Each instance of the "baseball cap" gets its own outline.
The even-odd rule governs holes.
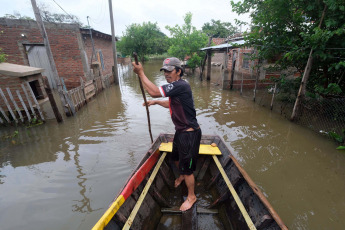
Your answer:
[[[163,61],[163,67],[161,67],[160,71],[164,70],[171,71],[176,67],[182,68],[181,66],[181,62],[178,58],[172,57],[170,58],[168,58]]]

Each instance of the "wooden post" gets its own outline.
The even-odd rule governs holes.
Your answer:
[[[208,52],[207,51],[203,61],[201,65],[200,78],[201,82],[203,80],[202,77],[204,70],[205,64],[208,56]],[[212,36],[210,36],[209,39],[208,43],[208,47],[210,47],[212,40]]]
[[[0,89],[0,93],[9,111],[11,115],[17,124],[18,122],[14,113],[13,112],[11,107],[7,100],[7,99],[4,94],[1,88]]]
[[[82,93],[85,103],[86,105],[87,103],[86,96],[85,93],[85,89],[84,91],[85,87],[85,83],[83,79],[81,78],[80,77],[81,81],[81,87]],[[97,94],[97,88],[95,87],[95,94]],[[93,79],[93,83],[95,86],[94,81],[95,82]]]
[[[56,119],[58,123],[59,123],[63,121],[63,119],[59,111],[57,106],[53,95],[49,85],[48,80],[47,78],[44,78],[44,87],[48,96],[50,103],[54,113]]]
[[[80,94],[80,90],[77,90],[78,97],[80,102],[80,105],[84,104],[82,98]],[[79,103],[78,102],[78,104],[79,104]]]
[[[68,111],[68,110],[65,105],[66,105],[66,102],[63,94],[62,91],[63,90],[61,84],[56,67],[52,52],[50,46],[48,38],[42,19],[38,8],[36,2],[36,0],[31,0],[32,5],[38,27],[43,38],[49,62],[52,69],[53,76],[57,86],[58,91],[61,101],[63,107],[67,115]]]
[[[115,36],[115,32],[113,19],[112,4],[112,0],[109,0],[109,4],[110,20],[111,24],[112,40],[113,55],[114,63],[114,67],[113,71],[114,77],[114,81],[115,85],[118,85],[119,83],[118,75],[117,60],[116,42]]]
[[[306,90],[306,86],[310,73],[312,66],[313,56],[312,58],[313,50],[312,48],[311,50],[308,59],[301,82],[297,97],[295,102],[292,114],[290,120],[293,121],[297,118],[298,111],[300,106],[300,102],[304,99]],[[318,28],[319,27],[320,29],[327,9],[327,5],[325,5],[324,8],[320,21]]]
[[[277,83],[275,83],[274,89],[271,102],[270,108],[272,111],[273,107],[273,104],[276,91],[277,85]]]
[[[258,61],[257,69],[257,73],[255,81],[255,85],[254,92],[253,100],[255,103],[256,99],[256,93],[258,82],[260,76],[260,72],[261,64],[262,62],[260,58]]]
[[[207,63],[207,78],[206,78],[209,82],[211,78],[211,60],[212,52],[208,50],[207,53],[207,58],[208,56]]]
[[[21,121],[24,122],[24,119],[20,110],[17,104],[14,99],[12,94],[9,88],[7,87],[6,89],[9,96],[12,102],[16,109],[18,114],[19,114]]]
[[[73,97],[75,103],[77,103],[78,106],[78,104],[77,101],[78,103],[77,95],[76,97],[76,93],[77,92],[73,91],[71,96]]]
[[[224,64],[221,69],[222,69],[222,73],[221,77],[222,83],[222,87],[223,89],[227,89],[227,87],[224,83],[226,78],[227,81],[229,77],[228,64],[228,53],[227,49],[224,53]]]
[[[237,51],[235,50],[233,50],[232,61],[232,69],[231,73],[230,86],[231,91],[233,88],[234,77],[236,64],[237,55]]]
[[[31,122],[31,117],[26,105],[24,102],[24,101],[19,91],[20,90],[16,90],[17,95],[20,100],[23,107],[25,111],[28,118],[29,122]]]
[[[255,81],[255,85],[254,92],[253,100],[255,103],[256,99],[256,93],[258,84],[259,74],[257,74]]]
[[[240,95],[242,95],[243,87],[243,72],[241,72],[241,77],[242,75],[241,82]]]
[[[66,100],[70,110],[71,110],[73,116],[74,116],[76,112],[75,113],[74,105],[69,96],[67,92],[67,89],[64,82],[63,78],[61,78],[62,88],[62,90],[65,90],[63,91],[67,93],[62,94],[66,96],[64,97]]]

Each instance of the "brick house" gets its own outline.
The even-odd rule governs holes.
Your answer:
[[[224,70],[223,79],[223,89],[237,89],[241,88],[241,84],[245,88],[254,88],[257,76],[258,76],[258,87],[264,87],[268,84],[271,85],[270,78],[273,77],[279,77],[283,73],[290,77],[295,77],[300,76],[296,69],[291,69],[280,72],[269,71],[268,68],[270,65],[270,61],[263,60],[262,66],[259,71],[257,68],[258,60],[250,60],[249,57],[255,50],[251,47],[240,47],[245,43],[242,35],[238,34],[233,37],[226,39],[219,39],[214,41],[215,44],[220,43],[220,44],[214,46],[202,48],[201,50],[211,50],[213,54],[211,63],[214,65],[223,65]]]
[[[226,42],[226,38],[212,38],[212,41],[214,45],[218,45],[222,44]]]
[[[226,88],[231,88],[238,89],[242,87],[250,89],[255,87],[256,78],[258,79],[258,83],[257,87],[260,88],[265,87],[272,84],[271,78],[280,77],[281,74],[285,74],[289,78],[294,78],[300,76],[300,73],[295,68],[291,68],[279,71],[272,70],[270,67],[273,66],[276,60],[262,60],[260,69],[257,68],[260,60],[250,60],[250,55],[256,51],[253,47],[238,47],[245,43],[242,37],[229,40],[230,45],[228,48],[228,63],[229,77],[228,81],[225,85]]]
[[[45,27],[53,55],[59,77],[63,79],[68,90],[74,88],[80,85],[81,79],[85,81],[92,79],[90,68],[91,64],[91,57],[93,49],[89,29],[80,29],[77,24],[45,23]],[[46,55],[42,37],[38,28],[36,21],[30,20],[24,20],[0,18],[0,46],[5,54],[7,54],[7,62],[15,64],[44,68],[46,70],[41,74],[47,76],[49,83],[52,88],[56,88],[56,86],[50,71],[49,73],[50,66]],[[100,65],[101,74],[112,76],[113,55],[112,54],[112,36],[92,29],[91,30],[96,53],[92,61],[97,61]]]

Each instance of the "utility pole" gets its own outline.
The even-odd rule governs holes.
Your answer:
[[[61,82],[59,78],[55,63],[53,57],[48,38],[39,10],[36,3],[36,0],[31,0],[32,5],[34,12],[37,24],[43,38],[48,58],[52,71],[57,87],[62,104],[66,114],[71,114],[66,106],[66,102],[65,98],[63,94],[63,90]],[[71,103],[68,103],[69,106],[73,114],[73,116],[75,112],[74,107]]]
[[[88,25],[89,29],[90,36],[92,44],[93,52],[92,50],[91,60],[90,67],[92,64],[92,60],[94,55],[96,58],[96,54],[95,47],[92,35],[92,31],[90,26],[89,23],[89,16],[87,16]]]
[[[205,65],[209,52],[207,51],[203,61],[202,60],[200,75],[200,81],[204,80],[203,79],[203,74]],[[212,35],[208,37],[210,38],[209,39],[207,47],[211,47],[210,46],[212,42],[212,39],[213,35]]]
[[[113,20],[112,4],[112,0],[109,0],[109,4],[110,20],[111,24],[112,40],[113,55],[114,63],[113,72],[114,78],[114,82],[117,86],[119,83],[118,75],[117,60],[116,41],[115,36],[115,32]]]

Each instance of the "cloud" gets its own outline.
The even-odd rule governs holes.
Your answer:
[[[231,11],[230,0],[176,0],[172,2],[168,2],[159,0],[144,0],[140,1],[134,0],[126,0],[122,1],[112,1],[115,29],[116,36],[122,36],[122,34],[130,24],[148,22],[157,23],[161,30],[169,36],[169,32],[165,29],[166,25],[172,26],[184,24],[183,18],[188,11],[193,14],[192,23],[197,29],[201,29],[203,24],[212,20],[210,19],[220,20],[223,22],[230,22],[235,25],[234,18],[241,19],[248,22],[248,17],[240,17]],[[83,24],[87,25],[87,16],[90,16],[90,25],[96,30],[106,33],[111,34],[109,14],[108,0],[55,0],[66,12],[79,17]],[[0,17],[6,14],[12,14],[17,11],[26,16],[34,17],[30,0],[11,0],[2,5],[0,9]],[[49,6],[52,11],[56,13],[64,13],[59,6],[51,0],[42,0],[37,2],[38,4],[43,3]]]

